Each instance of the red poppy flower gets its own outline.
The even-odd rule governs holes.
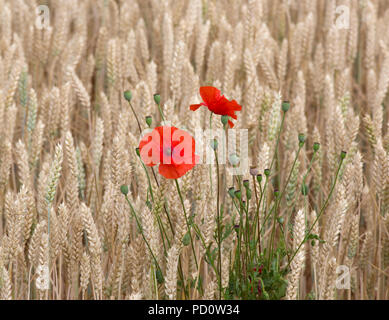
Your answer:
[[[194,167],[199,162],[199,157],[195,153],[195,139],[188,133],[175,127],[162,126],[156,128],[151,132],[145,135],[140,142],[139,146],[140,156],[142,160],[146,165],[151,167],[159,164],[159,173],[167,179],[176,179],[181,177]]]
[[[190,110],[195,111],[201,106],[205,106],[212,112],[219,115],[226,115],[234,119],[238,119],[234,111],[241,111],[242,107],[234,100],[230,101],[223,95],[222,96],[219,89],[209,86],[204,87],[200,87],[200,94],[203,100],[203,102],[199,104],[194,104],[190,106]],[[233,122],[229,120],[228,123],[231,128],[234,126]]]

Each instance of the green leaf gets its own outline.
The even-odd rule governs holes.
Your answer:
[[[184,236],[182,240],[182,242],[184,246],[188,246],[190,243],[190,235],[188,231]]]
[[[164,281],[162,273],[160,269],[157,269],[156,274],[156,276],[158,284],[162,284]]]

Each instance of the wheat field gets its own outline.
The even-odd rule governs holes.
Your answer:
[[[0,299],[30,300],[111,299],[222,299],[381,300],[389,297],[389,0],[0,0]],[[224,125],[226,120],[203,107],[193,113],[188,106],[201,102],[199,88],[211,85],[242,106],[233,130],[247,133],[247,143],[239,139],[236,153],[228,154],[229,163],[198,164],[179,179],[165,179],[156,168],[144,164],[137,149],[146,129],[168,124],[194,135],[196,130],[217,129],[222,132],[233,131]],[[239,174],[232,173],[244,157],[248,162],[248,168]],[[209,144],[216,161],[221,154],[221,144]]]

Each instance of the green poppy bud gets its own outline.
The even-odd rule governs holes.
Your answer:
[[[137,155],[140,157],[140,149],[138,148],[135,149]]]
[[[304,143],[305,143],[306,138],[304,134],[300,133],[298,136],[298,138],[299,142],[303,144]]]
[[[149,128],[150,126],[151,128],[152,121],[152,117],[150,116],[146,116],[146,122]]]
[[[228,122],[229,118],[227,115],[223,115],[221,118],[221,123],[222,121],[223,126],[226,126]]]
[[[246,189],[249,188],[249,180],[245,180],[244,179],[243,184]]]
[[[274,191],[274,195],[277,199],[279,197],[280,193],[278,189],[275,189]]]
[[[260,185],[262,181],[262,174],[258,174],[256,177],[257,179],[257,181]]]
[[[235,190],[235,195],[240,201],[241,199],[241,195],[242,197],[241,192],[242,191],[238,190],[236,192]]]
[[[125,99],[129,102],[130,102],[132,98],[132,94],[131,91],[125,91],[124,94]]]
[[[343,151],[342,151],[340,156],[342,160],[345,159],[345,158],[347,154],[347,152]]]
[[[320,148],[320,144],[321,143],[315,142],[313,146],[313,149],[316,153]]]
[[[268,177],[270,176],[270,169],[265,169],[264,172],[265,176]]]
[[[120,188],[122,194],[126,196],[128,195],[129,189],[127,185],[122,185]]]
[[[289,101],[286,101],[282,102],[282,109],[284,113],[285,111],[285,113],[289,110],[290,106],[290,102]]]
[[[161,100],[161,96],[158,94],[154,94],[154,99],[155,103],[159,105]]]

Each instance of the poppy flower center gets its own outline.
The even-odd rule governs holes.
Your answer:
[[[172,155],[172,147],[165,147],[163,151],[165,155],[170,156]]]

